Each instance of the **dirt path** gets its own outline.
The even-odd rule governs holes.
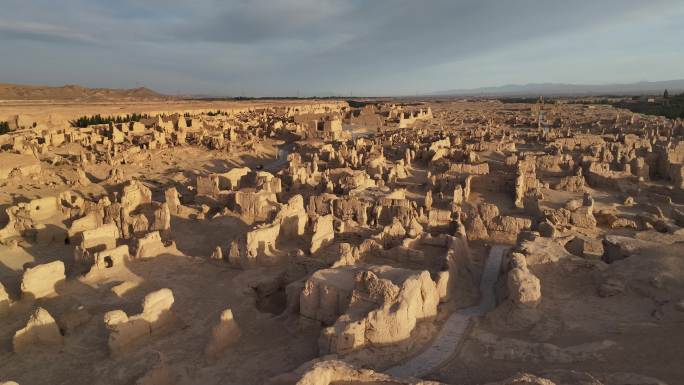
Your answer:
[[[412,358],[401,365],[390,368],[386,372],[391,375],[399,377],[421,377],[433,371],[455,354],[468,328],[471,318],[483,315],[496,306],[494,288],[499,272],[502,259],[507,247],[496,245],[491,248],[490,253],[483,271],[480,284],[481,299],[479,305],[459,310],[453,313],[448,319],[430,346],[420,354]]]

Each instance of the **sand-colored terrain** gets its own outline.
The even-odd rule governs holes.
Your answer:
[[[218,101],[129,99],[105,92],[112,100],[61,98],[0,101],[0,121],[14,121],[13,131],[0,136],[0,380],[28,384],[278,384],[631,385],[680,384],[684,375],[684,147],[682,122],[600,106],[448,100],[372,102],[358,108],[337,100]],[[74,126],[69,122],[84,116],[123,117],[134,113],[148,116],[131,121]]]

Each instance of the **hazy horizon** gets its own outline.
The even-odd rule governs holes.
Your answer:
[[[190,4],[176,0],[108,1],[65,0],[58,4],[45,0],[8,0],[0,17],[0,47],[4,53],[0,82],[57,86],[71,83],[89,87],[133,88],[144,86],[166,94],[195,94],[237,96],[273,96],[350,95],[379,96],[425,94],[439,91],[535,83],[608,84],[683,79],[684,52],[680,49],[684,28],[679,21],[684,14],[684,3],[668,0],[645,2],[632,0],[580,1],[569,3],[557,1],[434,1],[419,3],[407,1],[263,0],[197,1]]]

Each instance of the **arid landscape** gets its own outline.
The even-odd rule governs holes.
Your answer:
[[[0,385],[684,385],[684,67],[684,3],[680,0],[541,1],[413,0],[5,0],[0,10]]]
[[[84,101],[67,97],[54,100],[3,101],[0,117],[12,130],[1,136],[0,303],[0,376],[20,384],[533,384],[594,385],[679,384],[682,377],[684,325],[684,153],[682,120],[637,114],[610,106],[563,102],[507,103],[485,99],[209,101],[175,99]],[[99,116],[102,123],[75,126],[80,116]]]

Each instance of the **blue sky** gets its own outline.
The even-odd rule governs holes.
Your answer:
[[[273,96],[342,94],[347,95],[406,95],[451,89],[544,82],[596,84],[684,78],[684,0],[575,0],[571,1],[501,0],[421,0],[190,0],[3,0],[0,15],[0,82],[55,85],[78,84],[87,86],[127,88],[146,86],[165,93],[195,93],[221,95]]]

